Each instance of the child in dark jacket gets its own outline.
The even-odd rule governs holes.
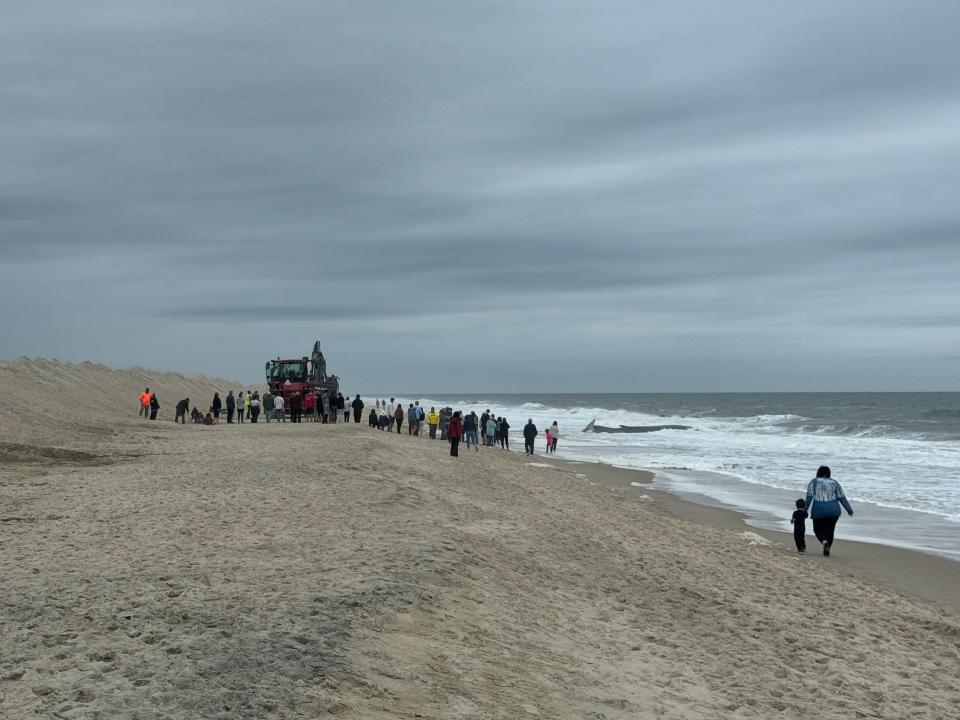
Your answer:
[[[805,499],[796,499],[796,509],[792,515],[791,520],[793,527],[794,538],[797,549],[799,553],[805,553],[806,548],[805,539],[805,521],[808,516],[806,509]]]

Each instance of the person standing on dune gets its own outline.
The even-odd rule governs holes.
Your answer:
[[[152,393],[149,400],[149,420],[156,420],[158,411],[159,411],[160,407],[156,394]]]
[[[139,396],[140,402],[140,411],[139,416],[147,419],[150,413],[151,399],[151,394],[148,386]]]
[[[222,408],[222,402],[218,392],[215,392],[211,405],[211,410],[213,414],[214,419],[219,420],[220,415]]]

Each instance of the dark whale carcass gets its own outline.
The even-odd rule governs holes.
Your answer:
[[[646,433],[664,430],[687,430],[692,428],[690,426],[670,424],[664,425],[638,426],[627,426],[621,425],[617,427],[611,427],[596,425],[594,420],[589,423],[583,430],[583,432],[605,433]]]

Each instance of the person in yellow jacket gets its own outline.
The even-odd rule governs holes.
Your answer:
[[[436,439],[439,422],[439,416],[434,407],[431,407],[429,413],[427,413],[426,420],[429,427],[429,437],[432,439]]]

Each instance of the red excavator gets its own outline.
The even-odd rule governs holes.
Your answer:
[[[265,367],[267,383],[272,394],[282,394],[286,402],[295,392],[305,396],[309,392],[320,396],[325,392],[334,399],[339,391],[339,378],[335,375],[328,375],[326,371],[326,362],[320,347],[320,342],[316,340],[311,356],[292,359],[267,360]]]

